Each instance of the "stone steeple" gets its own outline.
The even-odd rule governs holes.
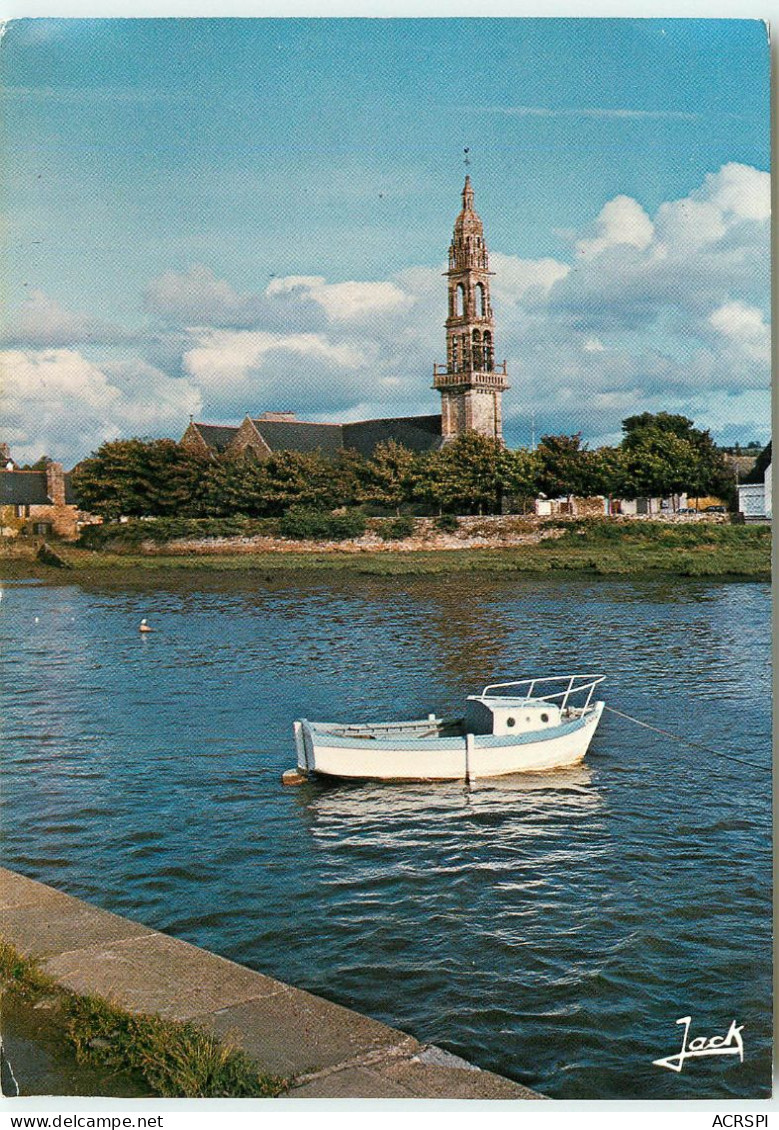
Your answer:
[[[490,295],[490,272],[482,221],[474,210],[474,196],[470,178],[466,175],[462,196],[462,209],[456,219],[449,251],[448,288],[448,316],[446,322],[447,361],[445,367],[434,364],[434,388],[440,392],[442,400],[442,434],[445,442],[467,431],[475,431],[502,441],[502,393],[509,387],[505,360],[499,368],[494,362],[494,326]]]

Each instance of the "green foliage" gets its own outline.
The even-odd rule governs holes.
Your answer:
[[[361,512],[352,510],[341,514],[334,514],[324,511],[294,507],[289,509],[279,522],[279,532],[282,537],[298,540],[311,540],[334,541],[356,538],[364,534],[367,527],[367,520]]]
[[[525,501],[535,498],[539,490],[538,483],[542,465],[542,460],[538,453],[528,449],[521,448],[513,450],[503,449],[500,467],[502,482],[502,493],[517,501]]]
[[[431,502],[442,510],[458,513],[494,513],[500,511],[505,485],[505,449],[498,441],[473,432],[463,434],[431,454],[419,465],[414,491],[418,499]]]
[[[67,1007],[68,1020],[67,1031],[79,1059],[97,1061],[120,1070],[127,1069],[139,1072],[155,1094],[165,1097],[275,1097],[288,1088],[287,1081],[279,1077],[263,1075],[245,1054],[200,1031],[191,1024],[167,1020],[158,1016],[128,1013],[101,998],[72,996]]]
[[[626,497],[633,498],[640,496],[669,496],[686,492],[694,497],[712,494],[732,503],[734,494],[734,476],[708,432],[696,429],[687,417],[662,412],[657,414],[646,413],[626,419],[623,423],[624,438],[621,445],[625,461],[623,491]]]
[[[31,1003],[46,996],[65,1018],[67,1037],[80,1061],[99,1062],[118,1071],[129,1070],[140,1074],[155,1094],[166,1097],[275,1097],[288,1089],[288,1079],[262,1074],[244,1053],[198,1030],[191,1024],[165,1020],[158,1016],[130,1013],[98,996],[80,996],[63,990],[54,979],[40,971],[37,960],[24,957],[12,946],[0,938],[0,981],[4,989]]]
[[[554,498],[566,495],[590,496],[599,492],[598,457],[581,441],[581,432],[572,436],[558,435],[543,436],[536,452],[539,465],[537,480],[538,487],[546,496]]]
[[[762,449],[756,460],[755,465],[748,475],[743,478],[742,482],[747,483],[762,483],[767,469],[772,460],[772,444],[770,440],[766,447]]]
[[[393,440],[377,445],[370,459],[364,462],[362,479],[363,501],[399,509],[402,503],[410,501],[412,497],[414,481],[420,462],[414,453]]]
[[[338,508],[368,504],[397,511],[414,503],[447,514],[500,514],[505,499],[527,502],[541,491],[552,498],[566,495],[622,497],[712,494],[733,503],[734,479],[708,433],[698,429],[684,416],[645,413],[625,419],[622,445],[590,451],[579,436],[544,436],[537,450],[507,450],[497,441],[473,432],[463,434],[436,451],[418,454],[393,441],[379,444],[370,459],[346,449],[330,459],[320,453],[278,452],[260,460],[254,454],[216,455],[199,452],[169,440],[108,442],[73,471],[72,484],[81,507],[108,520],[124,517],[231,519],[240,514],[248,519],[279,518],[292,509],[321,515]]]
[[[380,536],[385,540],[402,540],[413,535],[415,526],[413,518],[408,515],[400,515],[394,518],[382,521],[379,527]]]
[[[81,509],[108,519],[124,516],[157,516],[191,514],[198,512],[196,501],[202,478],[208,466],[207,456],[167,439],[148,441],[132,439],[103,444],[98,451],[78,465],[72,473],[71,483]]]
[[[279,516],[292,506],[326,510],[341,504],[344,482],[336,467],[317,452],[309,453],[287,451],[275,453],[262,461],[250,454],[220,456],[213,460],[206,472],[197,499],[198,512],[205,515],[228,516],[241,513],[251,517]]]
[[[23,464],[20,468],[20,470],[27,471],[34,471],[39,472],[47,470],[49,464],[54,461],[47,455],[43,455],[35,462],[31,464]]]
[[[438,516],[435,521],[435,526],[443,532],[456,532],[459,527],[459,520],[457,516],[449,513],[445,513]]]

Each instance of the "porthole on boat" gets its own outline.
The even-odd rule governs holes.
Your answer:
[[[547,713],[542,713],[540,716],[541,721],[545,723],[549,721],[549,717]]]
[[[516,722],[515,718],[511,716],[509,716],[506,720],[506,726],[511,727],[515,726]]]

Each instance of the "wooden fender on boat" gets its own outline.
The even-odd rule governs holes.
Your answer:
[[[285,771],[282,775],[281,781],[284,786],[295,786],[303,784],[308,780],[307,775],[296,768]]]

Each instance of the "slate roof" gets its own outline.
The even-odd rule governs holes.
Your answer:
[[[378,444],[392,440],[413,451],[421,452],[440,448],[442,439],[440,415],[377,419],[343,425],[343,442],[344,446],[357,451],[368,458],[372,454]]]
[[[253,419],[254,426],[273,452],[286,450],[307,453],[319,450],[325,454],[334,455],[344,446],[341,425],[327,424],[298,421],[270,421],[262,419]]]
[[[47,480],[45,472],[4,471],[0,472],[0,506],[15,505],[51,505],[51,501],[47,493]]]
[[[292,420],[269,420],[254,417],[251,421],[272,452],[289,451],[308,453],[319,451],[333,457],[340,449],[349,448],[369,458],[378,444],[393,440],[414,451],[436,450],[441,444],[441,415],[387,418],[344,424],[332,424]],[[219,452],[224,451],[238,432],[238,427],[210,425],[197,423],[193,425],[211,449]]]
[[[238,427],[211,425],[197,423],[194,426],[198,431],[209,447],[219,452],[224,451],[238,431]]]

